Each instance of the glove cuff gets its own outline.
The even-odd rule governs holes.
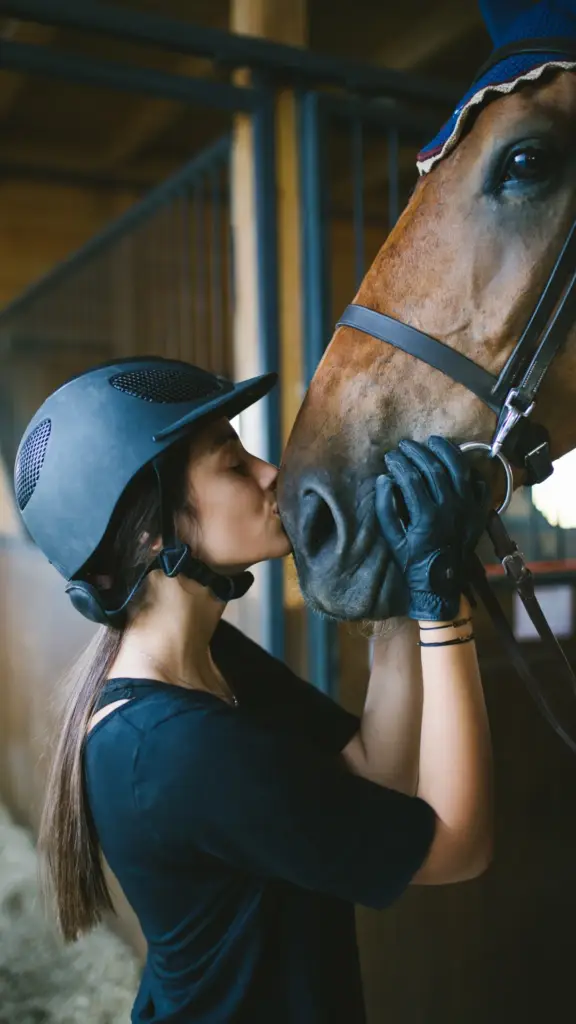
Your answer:
[[[408,611],[408,617],[415,620],[446,621],[456,618],[460,605],[460,593],[443,598],[429,592],[410,591],[410,603]]]

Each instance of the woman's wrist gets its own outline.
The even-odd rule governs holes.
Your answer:
[[[471,611],[469,603],[466,599],[462,597],[457,617],[451,621],[433,622],[429,620],[419,620],[419,627],[420,639],[416,645],[421,648],[429,647],[429,648],[452,647],[473,642],[475,638],[473,628]]]

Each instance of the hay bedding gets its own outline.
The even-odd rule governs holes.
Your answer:
[[[4,809],[0,806],[0,1024],[128,1024],[138,981],[139,968],[136,959],[118,938],[102,927],[72,946],[64,946],[57,936],[54,926],[47,918],[38,887],[36,854],[26,831],[14,825]]]

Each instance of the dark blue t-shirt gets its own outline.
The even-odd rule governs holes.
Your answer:
[[[339,754],[358,728],[358,720],[303,681],[228,624],[220,624],[212,645],[213,657],[239,699],[238,709],[212,695],[152,681],[114,680],[107,684],[103,702],[126,696],[136,698],[97,723],[85,743],[85,769],[88,800],[102,850],[137,915],[148,944],[148,955],[132,1021],[164,1024],[362,1024],[364,1016],[354,919],[354,903],[382,909],[401,894],[427,855],[434,831],[435,815],[424,802],[381,787],[349,772]]]

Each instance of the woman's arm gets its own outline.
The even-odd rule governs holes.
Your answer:
[[[484,523],[488,497],[485,487],[473,476],[462,454],[445,440],[432,438],[426,447],[412,442],[402,442],[398,450],[386,455],[387,474],[376,480],[376,509],[380,525],[409,590],[408,617],[419,622],[422,643],[434,645],[420,647],[423,687],[421,715],[415,702],[414,655],[407,646],[397,669],[387,655],[372,705],[380,708],[380,730],[361,727],[360,744],[366,757],[362,763],[359,752],[353,769],[383,784],[411,794],[415,729],[420,729],[419,771],[417,793],[436,813],[435,833],[427,858],[413,880],[421,884],[442,884],[471,878],[483,871],[491,859],[491,761],[489,732],[474,643],[454,644],[455,639],[470,637],[472,629],[468,602],[458,597],[461,568],[466,553],[474,548]],[[400,489],[407,511],[407,523],[400,519],[394,489]],[[378,738],[387,749],[378,751]],[[389,667],[393,677],[388,691]],[[453,620],[468,620],[454,627]]]
[[[462,645],[421,648],[424,692],[418,793],[435,811],[437,818],[435,836],[426,861],[413,880],[417,884],[441,884],[469,879],[484,871],[492,858],[492,775],[490,734],[474,641]],[[472,624],[452,629],[430,630],[431,626],[443,625],[428,621],[419,624],[427,629],[422,634],[423,642],[444,641],[471,634]],[[470,614],[468,603],[463,599],[458,618],[467,618]]]
[[[412,796],[417,793],[423,696],[420,652],[417,646],[418,627],[416,622],[406,619],[391,623],[385,633],[375,640],[372,670],[359,730],[342,751],[347,767],[356,774],[382,785]]]
[[[426,861],[413,880],[413,884],[442,884],[470,879],[485,870],[491,860],[491,750],[489,729],[474,643],[436,648],[417,648],[418,624],[406,619],[392,633],[377,640],[373,667],[360,730],[342,752],[347,764],[354,773],[395,790],[424,799],[436,813],[437,821],[435,836]],[[446,625],[426,621],[423,642],[444,641],[471,633],[471,622],[464,627],[429,631],[431,627]],[[469,605],[463,600],[458,618],[469,618]]]

